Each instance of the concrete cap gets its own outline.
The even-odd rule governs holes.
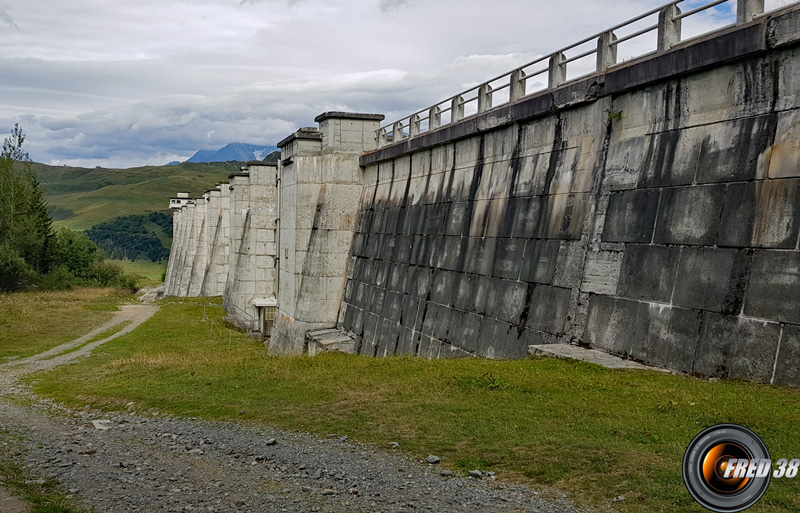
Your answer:
[[[229,175],[228,178],[231,179],[235,177],[249,177],[249,172],[247,171],[242,171],[240,170]]]
[[[385,119],[385,116],[381,114],[357,113],[353,113],[334,111],[328,111],[330,112],[325,112],[317,116],[314,121],[318,123],[330,118],[345,119],[355,119],[366,120],[381,121]]]
[[[277,167],[277,162],[252,161],[248,161],[250,162],[244,162],[245,166],[251,166],[256,165],[273,167]]]
[[[281,141],[276,145],[280,148],[285,146],[297,139],[320,140],[322,139],[322,135],[319,132],[317,128],[311,127],[305,127],[298,130]]]

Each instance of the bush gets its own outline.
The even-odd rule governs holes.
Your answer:
[[[35,273],[15,249],[4,242],[0,246],[0,290],[14,290],[27,287],[34,279]]]

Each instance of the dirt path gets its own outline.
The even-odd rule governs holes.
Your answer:
[[[489,475],[471,477],[447,475],[438,465],[409,460],[398,447],[383,449],[351,442],[332,434],[325,437],[224,423],[132,413],[104,413],[86,409],[72,411],[36,397],[18,380],[23,374],[69,363],[108,340],[95,342],[69,354],[47,359],[71,347],[76,347],[117,323],[129,320],[133,322],[111,339],[135,328],[151,316],[157,308],[138,305],[124,308],[113,320],[84,337],[37,356],[0,366],[0,427],[20,437],[20,458],[38,477],[55,480],[78,501],[99,513],[160,512],[405,512],[422,511],[445,512],[505,512],[518,511],[560,513],[577,511],[565,500],[541,499],[535,490],[519,486],[499,484]]]

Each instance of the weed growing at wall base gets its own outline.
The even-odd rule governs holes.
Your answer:
[[[754,429],[777,454],[800,454],[800,440],[793,436],[800,396],[795,390],[741,382],[711,382],[660,373],[609,370],[581,362],[550,359],[507,361],[472,359],[430,361],[410,358],[377,359],[331,354],[314,357],[269,357],[262,346],[242,334],[235,334],[229,350],[227,340],[214,339],[202,318],[205,299],[166,299],[155,316],[132,333],[105,344],[101,354],[36,378],[35,390],[78,408],[87,404],[108,409],[121,408],[131,400],[139,409],[262,424],[322,434],[336,433],[383,447],[396,440],[402,449],[420,459],[431,453],[441,456],[444,465],[462,473],[474,468],[497,471],[500,478],[556,488],[593,505],[606,505],[622,494],[627,499],[612,506],[618,511],[702,511],[685,490],[681,476],[681,459],[688,443],[700,429],[721,422],[738,422]],[[788,480],[772,486],[753,512],[800,510],[800,490]],[[219,304],[206,310],[217,323],[224,314]]]

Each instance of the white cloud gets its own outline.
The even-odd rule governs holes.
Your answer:
[[[36,8],[0,13],[0,131],[7,131],[19,120],[28,135],[29,151],[35,160],[112,167],[164,162],[190,156],[197,149],[212,149],[231,142],[273,144],[298,127],[311,125],[315,116],[326,109],[385,113],[388,121],[425,107],[471,86],[660,4],[662,0],[576,0],[558,3],[542,0],[457,1],[364,0],[142,0],[133,4],[103,0],[39,1]],[[699,31],[714,21],[711,13],[695,21]],[[646,40],[626,45],[632,51],[645,48]],[[17,25],[13,30],[1,30],[3,22]],[[580,62],[570,69],[581,72]]]

